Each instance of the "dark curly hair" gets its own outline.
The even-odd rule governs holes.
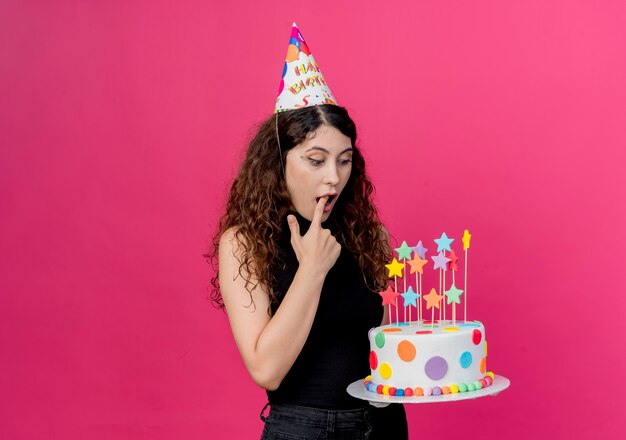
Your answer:
[[[284,165],[287,152],[295,146],[305,141],[322,125],[334,127],[351,139],[353,150],[351,175],[334,208],[333,217],[338,218],[336,240],[357,259],[367,284],[373,290],[384,290],[389,282],[384,265],[389,257],[390,251],[387,235],[381,223],[376,209],[371,200],[373,187],[366,175],[364,158],[356,146],[357,135],[355,126],[346,109],[335,105],[319,105],[275,114],[262,123],[257,134],[252,140],[229,193],[225,214],[221,217],[209,251],[204,255],[216,271],[211,279],[212,287],[211,300],[219,309],[224,307],[219,285],[218,270],[219,241],[224,231],[233,228],[236,240],[242,251],[239,263],[239,274],[245,281],[246,288],[250,294],[250,305],[254,305],[251,292],[260,283],[268,290],[270,298],[270,309],[280,303],[276,275],[284,267],[277,242],[283,233],[282,221],[290,209],[290,199],[284,177]],[[280,149],[277,140],[277,133],[280,140]]]

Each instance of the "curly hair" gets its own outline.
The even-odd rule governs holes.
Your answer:
[[[250,143],[244,160],[233,183],[227,200],[226,211],[221,217],[209,251],[204,256],[214,268],[215,272],[211,280],[212,288],[211,299],[216,307],[224,309],[219,283],[219,244],[221,236],[226,230],[233,228],[235,240],[240,248],[239,268],[238,273],[245,281],[245,287],[250,295],[250,306],[254,306],[252,291],[259,283],[267,289],[270,297],[270,316],[272,306],[277,306],[282,299],[277,289],[276,275],[285,265],[277,242],[284,232],[282,221],[290,210],[291,204],[284,176],[284,165],[287,153],[290,149],[308,139],[322,124],[334,127],[351,139],[353,150],[351,175],[334,208],[333,217],[338,218],[336,240],[356,258],[368,287],[373,291],[386,289],[388,279],[384,265],[390,254],[388,239],[375,207],[371,200],[374,189],[365,172],[365,160],[355,144],[357,139],[356,127],[345,108],[334,105],[320,105],[275,114],[264,122]]]

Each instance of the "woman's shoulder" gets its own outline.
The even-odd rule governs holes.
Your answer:
[[[246,245],[246,239],[243,234],[239,233],[239,228],[235,227],[230,227],[223,232],[219,244],[219,253],[220,275],[228,274],[233,280],[242,276],[248,282],[253,281],[256,267],[253,260],[248,253],[248,248]]]
[[[224,231],[221,236],[220,240],[220,244],[223,244],[231,242],[236,239],[237,239],[237,233],[239,229],[238,227],[234,226],[232,226]]]
[[[230,255],[236,256],[241,255],[245,247],[246,241],[245,237],[239,233],[239,227],[234,226],[225,230],[222,234],[220,238],[219,246],[220,250],[220,258],[222,255],[222,251],[228,250]]]

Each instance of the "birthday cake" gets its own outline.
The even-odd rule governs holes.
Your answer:
[[[387,267],[395,285],[380,293],[383,299],[383,306],[388,305],[391,324],[374,328],[369,331],[370,353],[369,359],[371,374],[364,381],[364,388],[370,392],[393,396],[424,396],[470,392],[493,385],[494,375],[486,370],[487,344],[484,325],[478,321],[466,321],[466,306],[463,319],[457,320],[456,306],[461,304],[461,295],[467,292],[467,253],[471,236],[466,229],[463,238],[463,249],[465,253],[464,290],[457,289],[455,273],[458,269],[458,258],[450,246],[453,241],[444,233],[440,239],[436,239],[438,255],[432,257],[435,270],[439,269],[439,295],[434,287],[428,295],[422,295],[423,269],[427,262],[426,251],[421,241],[413,249],[404,242],[396,251],[402,263],[395,258]],[[402,304],[404,320],[400,321],[398,296],[404,298]],[[410,284],[407,288],[407,279],[415,273],[415,290]],[[450,287],[446,289],[446,271],[452,272]],[[403,279],[404,293],[398,293],[398,278]],[[394,321],[391,306],[395,306],[395,323]],[[410,273],[406,274],[406,262],[410,267]],[[426,319],[427,310],[431,310],[430,319]],[[439,319],[435,319],[435,308],[439,313]],[[450,319],[446,319],[447,312],[451,313]],[[415,311],[415,320],[411,317]]]
[[[484,388],[493,383],[493,374],[486,371],[487,344],[485,340],[485,328],[481,322],[456,323],[446,320],[433,323],[396,323],[375,328],[369,331],[371,376],[366,379],[365,386],[368,391],[395,396],[407,396],[436,395],[471,391]]]

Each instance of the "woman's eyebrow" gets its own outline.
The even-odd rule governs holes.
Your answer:
[[[321,151],[325,153],[329,153],[330,152],[326,149],[322,147],[317,146],[313,146],[304,151],[307,152],[313,150]],[[339,153],[339,155],[340,155],[347,152],[351,152],[353,149],[352,147],[348,147]]]

